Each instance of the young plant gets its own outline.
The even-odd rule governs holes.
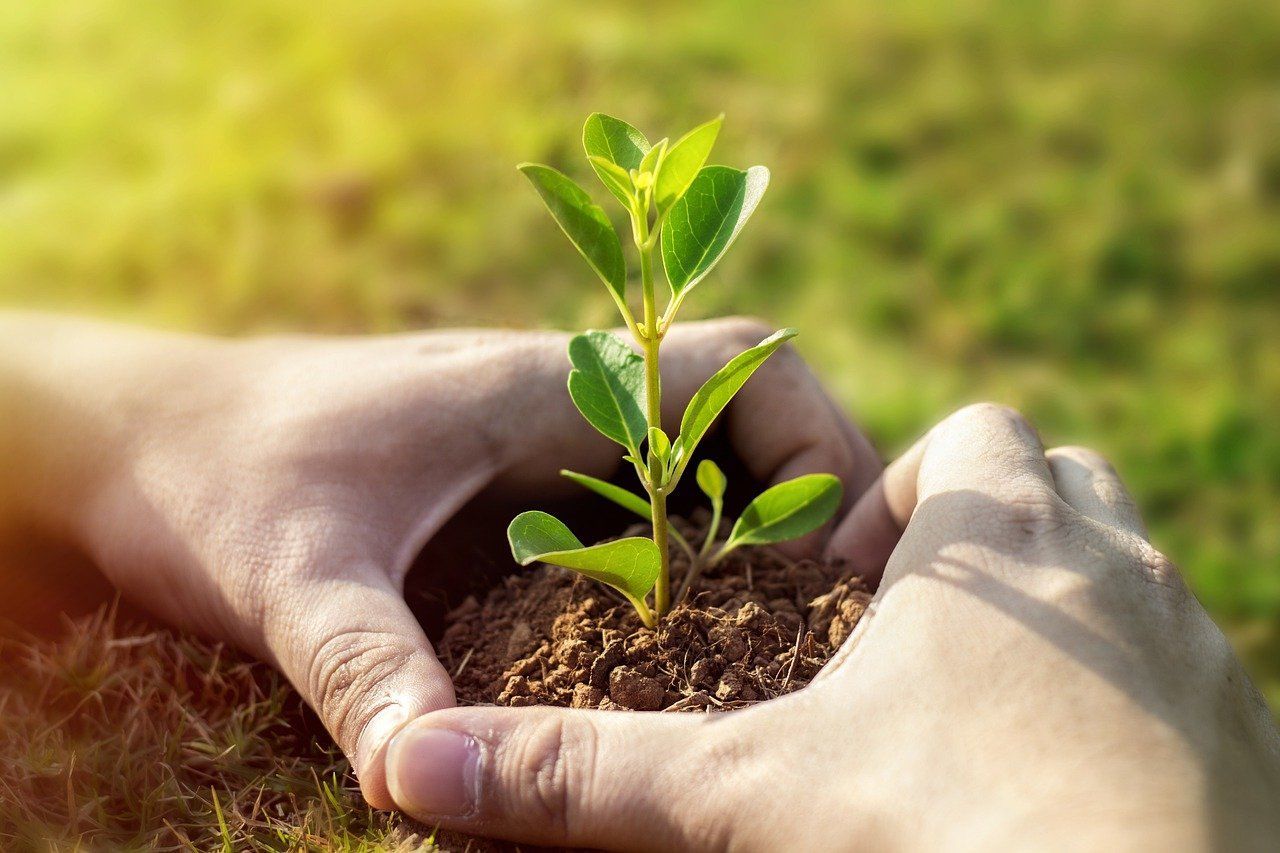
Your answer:
[[[814,531],[831,517],[841,501],[840,480],[829,474],[808,475],[771,487],[753,500],[733,525],[728,539],[715,548],[723,509],[725,475],[708,459],[698,465],[696,480],[711,502],[713,517],[704,546],[697,551],[669,525],[666,500],[680,482],[702,438],[750,376],[796,332],[785,328],[736,356],[706,381],[687,406],[677,435],[671,439],[661,428],[660,348],[686,297],[704,280],[726,252],[756,208],[768,184],[769,171],[761,165],[744,170],[705,164],[721,127],[723,115],[699,126],[671,145],[666,138],[652,146],[639,130],[620,120],[597,112],[586,120],[582,141],[591,168],[627,213],[639,262],[641,312],[638,319],[628,299],[627,268],[621,240],[605,212],[570,178],[549,166],[527,163],[518,166],[535,187],[560,228],[606,286],[640,354],[611,332],[589,331],[570,340],[568,392],[589,424],[622,447],[644,490],[643,496],[602,480],[570,471],[561,472],[568,478],[646,519],[652,526],[652,538],[633,537],[585,547],[562,522],[543,512],[525,512],[514,518],[507,532],[514,558],[523,565],[541,561],[569,568],[618,590],[650,628],[671,608],[669,541],[686,552],[691,566],[675,599],[678,603],[703,567],[716,565],[737,547],[781,542]],[[659,251],[669,292],[660,313],[654,275],[654,254]]]

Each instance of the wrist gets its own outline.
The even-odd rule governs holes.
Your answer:
[[[143,332],[112,324],[35,314],[0,314],[0,395],[6,415],[0,426],[0,464],[7,472],[0,486],[0,529],[29,529],[90,551],[90,518],[127,477],[138,455],[159,423],[170,420],[163,409],[170,405],[175,380],[185,375],[186,388],[200,384],[191,380],[190,368],[197,353],[206,353],[216,342],[191,337]]]

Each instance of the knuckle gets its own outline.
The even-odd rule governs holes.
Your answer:
[[[1026,485],[1010,484],[1003,487],[992,510],[993,521],[996,526],[1017,541],[1040,541],[1059,536],[1069,529],[1074,517],[1074,511],[1054,493],[1038,482]]]
[[[1105,528],[1086,518],[1081,525],[1076,526],[1070,540],[1065,543],[1072,553],[1079,555],[1072,563],[1076,570],[1071,573],[1085,588],[1080,595],[1095,603],[1098,595],[1130,594],[1134,589],[1136,579],[1143,596],[1159,605],[1159,609],[1171,615],[1182,612],[1191,595],[1179,571],[1172,562],[1148,543],[1136,536]]]
[[[1134,537],[1131,544],[1134,560],[1134,567],[1141,578],[1162,594],[1180,601],[1187,596],[1188,592],[1180,572],[1174,563],[1148,543]]]
[[[1134,517],[1139,517],[1140,524],[1140,511],[1134,499],[1116,479],[1105,479],[1094,483],[1093,488],[1096,495],[1107,505],[1115,510]]]
[[[1043,461],[1044,451],[1037,431],[1027,418],[1015,409],[992,402],[982,402],[963,407],[946,419],[938,430],[951,441],[979,448],[988,447],[994,440],[1017,436],[1020,445],[1034,449],[1035,456]]]
[[[307,671],[307,689],[315,709],[340,745],[348,751],[353,749],[363,727],[384,706],[375,700],[377,687],[408,665],[412,653],[400,643],[395,635],[385,632],[362,630],[350,630],[335,634],[320,644],[312,655]]]
[[[1102,453],[1087,447],[1074,445],[1054,448],[1045,454],[1052,461],[1068,461],[1076,464],[1089,475],[1091,485],[1097,496],[1105,502],[1125,508],[1132,508],[1134,504],[1132,499],[1124,488],[1119,473],[1112,463]]]
[[[588,793],[587,786],[574,784],[580,780],[589,779],[594,767],[597,741],[594,727],[588,719],[581,719],[571,732],[563,716],[556,714],[533,725],[509,758],[509,777],[514,783],[514,795],[527,799],[522,804],[545,826],[550,826],[559,837],[570,837],[576,817],[576,807]]]
[[[1070,460],[1078,463],[1087,468],[1111,475],[1115,475],[1115,469],[1107,459],[1100,453],[1088,447],[1076,445],[1070,445],[1053,448],[1045,454],[1050,457]]]
[[[1013,408],[995,402],[985,401],[967,405],[956,411],[949,420],[955,425],[966,425],[1009,424],[1020,427],[1029,426],[1024,416]]]

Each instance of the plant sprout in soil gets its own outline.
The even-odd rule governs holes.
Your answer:
[[[687,296],[709,275],[754,212],[768,184],[769,171],[761,165],[744,170],[705,163],[721,127],[723,115],[697,127],[672,144],[665,138],[652,146],[638,129],[616,118],[596,112],[584,123],[583,144],[591,168],[628,214],[639,267],[641,312],[637,318],[628,299],[628,271],[621,240],[603,209],[572,179],[549,166],[530,163],[519,165],[566,236],[605,285],[640,353],[609,331],[588,331],[570,340],[568,389],[574,403],[590,425],[623,448],[623,459],[634,467],[643,495],[581,473],[563,471],[564,476],[650,521],[653,538],[631,537],[584,546],[565,524],[543,511],[523,512],[510,523],[508,535],[514,558],[524,566],[539,561],[565,567],[616,589],[633,605],[642,622],[650,628],[682,598],[699,572],[741,546],[775,543],[803,536],[826,523],[841,502],[841,484],[833,474],[811,474],[772,486],[748,504],[725,541],[716,544],[726,484],[724,473],[707,458],[697,464],[695,480],[710,502],[713,517],[704,546],[696,551],[672,528],[667,515],[667,499],[681,481],[703,436],[753,373],[797,332],[784,328],[733,358],[704,383],[688,404],[675,437],[668,437],[661,425],[660,350]],[[685,551],[692,565],[676,595],[672,596],[668,549],[672,542]],[[668,292],[661,312],[658,305],[654,254],[660,251]]]

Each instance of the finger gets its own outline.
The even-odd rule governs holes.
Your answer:
[[[690,789],[690,778],[705,779],[705,767],[691,777],[690,756],[706,734],[703,718],[684,714],[646,714],[550,708],[458,708],[431,714],[406,726],[394,739],[387,756],[387,772],[393,798],[400,808],[424,823],[458,831],[544,845],[620,849],[698,849],[696,806],[680,793]],[[709,796],[708,783],[698,783],[699,796]]]
[[[1083,515],[1101,523],[1130,533],[1144,540],[1148,538],[1147,530],[1135,503],[1115,470],[1107,460],[1095,451],[1082,447],[1058,447],[1045,454],[1058,492],[1065,501]]]
[[[839,476],[852,494],[850,502],[874,480],[882,466],[869,442],[849,425],[795,351],[785,345],[760,367],[738,393],[726,412],[726,426],[731,442],[753,477],[772,484],[801,474],[827,472]],[[734,357],[774,332],[772,327],[753,319],[732,318],[677,327],[668,338],[664,379],[664,422],[678,424],[685,406],[705,381]]]
[[[284,617],[270,620],[269,643],[280,667],[310,705],[354,766],[367,802],[380,809],[394,806],[386,786],[384,755],[391,736],[408,721],[429,712],[456,704],[451,681],[418,623],[386,573],[372,567],[367,570],[353,570],[343,577],[311,580],[288,596]]]
[[[726,411],[725,423],[730,443],[753,477],[770,485],[810,473],[832,473],[845,485],[844,508],[850,507],[875,479],[883,467],[873,447],[831,400],[821,385],[793,350],[786,346],[774,354],[743,387]],[[664,421],[677,424],[685,405],[704,381],[733,357],[768,336],[774,329],[758,321],[737,318],[680,326],[669,338],[670,359],[664,372]],[[796,557],[816,554],[829,529],[783,546]]]
[[[848,493],[845,497],[848,506],[852,506],[878,477],[883,470],[884,466],[880,453],[874,446],[869,437],[858,428],[847,413],[837,402],[824,392],[839,427],[849,447],[853,449],[857,468]]]
[[[886,486],[885,479],[896,468],[891,464],[882,477],[875,482],[844,518],[839,521],[827,544],[824,556],[829,560],[843,560],[849,569],[873,586],[879,579],[903,532],[903,527],[888,503],[888,495],[892,493]]]
[[[879,577],[903,532],[919,507],[931,498],[950,492],[981,496],[988,506],[1010,506],[1054,497],[1053,482],[1038,435],[1023,417],[1009,408],[992,404],[978,404],[964,408],[945,419],[884,470],[880,478],[839,525],[827,546],[827,557],[848,560],[858,572],[871,579]]]

